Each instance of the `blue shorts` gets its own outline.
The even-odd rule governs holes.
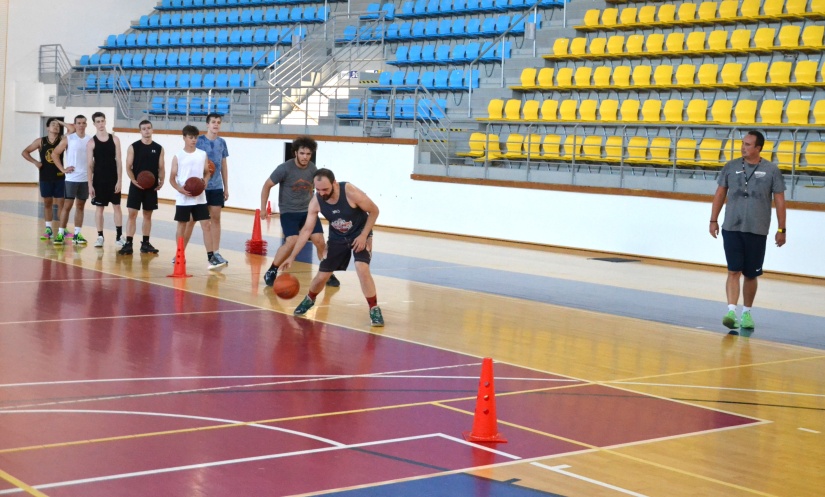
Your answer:
[[[297,236],[306,222],[307,216],[307,212],[301,213],[280,213],[280,222],[284,238],[292,236]],[[323,229],[320,218],[316,217],[316,222],[312,233],[319,233],[323,234]]]
[[[39,182],[40,193],[42,198],[65,198],[65,180],[61,179],[59,180],[47,180]]]
[[[763,272],[762,267],[766,250],[767,236],[744,232],[722,230],[723,242],[727,263],[728,271],[735,272],[740,272],[745,276],[749,278],[754,278],[760,276]]]
[[[213,190],[205,190],[206,198],[206,205],[211,206],[217,206],[223,208],[224,206],[224,189],[215,189]]]

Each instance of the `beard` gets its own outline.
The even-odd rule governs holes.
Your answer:
[[[324,201],[328,201],[331,198],[332,194],[333,193],[331,193],[324,195],[322,193],[321,197]]]

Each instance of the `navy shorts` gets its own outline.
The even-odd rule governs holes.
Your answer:
[[[174,220],[180,222],[201,221],[210,219],[208,208],[206,204],[198,204],[194,205],[177,205]]]
[[[40,193],[42,198],[65,198],[65,180],[61,179],[62,180],[47,180],[39,182]]]
[[[292,236],[297,236],[306,222],[307,216],[307,212],[301,213],[280,213],[280,222],[284,238]],[[319,233],[323,234],[323,229],[320,218],[316,217],[316,222],[312,234]]]
[[[146,189],[142,189],[131,183],[128,195],[126,206],[130,209],[139,210],[143,207],[143,210],[149,211],[158,209],[158,197],[157,192],[154,188]]]
[[[224,206],[224,189],[215,189],[213,190],[205,190],[206,198],[206,204],[210,206],[217,206],[223,208]]]
[[[353,253],[350,240],[327,240],[327,256],[324,260],[320,262],[319,270],[322,272],[330,272],[346,270],[353,255],[356,262],[363,262],[370,265],[371,259],[371,251],[366,248],[362,251]]]
[[[744,232],[722,230],[723,241],[727,263],[728,271],[735,272],[740,272],[745,276],[749,278],[754,278],[760,276],[763,272],[762,267],[766,250],[767,236]]]

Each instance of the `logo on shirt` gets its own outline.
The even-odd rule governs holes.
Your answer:
[[[755,177],[757,178],[761,178],[765,176],[766,174],[766,172],[762,171],[756,171],[754,174]]]
[[[336,230],[342,233],[347,233],[353,226],[353,222],[341,219],[337,219],[330,224]]]
[[[292,192],[302,192],[311,193],[313,189],[313,185],[309,181],[302,179],[298,179],[291,187]]]
[[[741,174],[745,172],[741,170],[737,170],[736,172],[735,170],[735,174]]]

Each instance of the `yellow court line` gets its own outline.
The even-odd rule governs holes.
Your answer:
[[[0,479],[4,480],[14,486],[33,496],[42,497],[48,497],[48,496],[22,481],[14,477],[8,473],[0,469]]]

